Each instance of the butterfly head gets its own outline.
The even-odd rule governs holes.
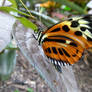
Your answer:
[[[38,33],[37,41],[38,40],[40,46],[42,44],[45,39],[46,37],[47,39],[47,35],[45,34],[41,31]]]
[[[39,31],[34,33],[33,36],[36,40],[38,40],[40,46],[42,43],[44,38],[44,34],[41,33],[44,31],[39,30]]]

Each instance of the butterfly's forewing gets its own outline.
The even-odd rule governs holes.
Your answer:
[[[85,50],[91,47],[92,47],[92,15],[85,15],[87,16],[79,17],[74,17],[72,18],[57,24],[53,26],[44,32],[43,31],[42,35],[40,39],[40,42],[42,42],[42,46],[45,53],[47,57],[51,59],[54,64],[54,65],[58,65],[63,64],[63,65],[68,64],[75,64],[73,63],[80,61],[78,60],[82,57],[84,50]]]

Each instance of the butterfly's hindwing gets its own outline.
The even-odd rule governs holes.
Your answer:
[[[82,48],[81,46],[74,42],[74,40],[70,39],[72,38],[61,36],[57,36],[59,37],[54,38],[56,37],[48,37],[48,39],[44,40],[42,46],[46,55],[51,58],[59,61],[64,61],[66,63],[72,64],[76,62],[77,62],[78,59],[80,58],[82,54],[79,53],[83,53],[83,49],[79,49]],[[75,59],[76,57],[76,60]]]

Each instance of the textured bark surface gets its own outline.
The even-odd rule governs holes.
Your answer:
[[[75,65],[73,67],[74,72],[77,82],[78,85],[81,90],[81,92],[92,92],[92,55],[91,53],[89,57],[88,58],[88,62],[87,60],[88,65],[83,61],[79,62]]]

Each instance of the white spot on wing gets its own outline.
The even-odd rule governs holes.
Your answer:
[[[64,63],[65,66],[68,64]]]
[[[92,34],[87,28],[85,32],[82,32],[89,37],[92,38]]]
[[[88,24],[89,22],[85,20],[82,19],[78,21],[80,24]]]
[[[57,61],[55,59],[55,65],[57,65]]]
[[[58,63],[59,67],[61,65],[59,60]]]
[[[66,43],[69,44],[70,44],[71,41],[66,40]]]
[[[46,33],[44,36],[43,34],[43,38],[42,36],[41,42],[47,37]]]
[[[42,34],[40,32],[39,38],[38,36],[38,40],[39,40]]]
[[[80,28],[82,25],[82,27],[91,28],[89,26],[84,24],[80,24]]]
[[[74,17],[71,19],[76,20],[81,19],[83,17]]]
[[[87,39],[86,35],[83,34],[82,36],[86,39]]]

